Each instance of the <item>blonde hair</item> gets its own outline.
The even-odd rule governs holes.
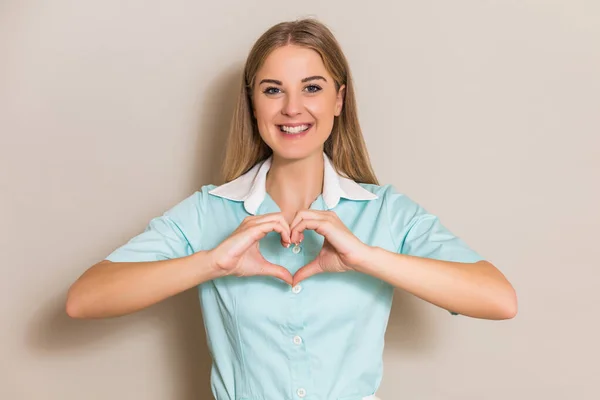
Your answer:
[[[269,157],[273,152],[261,138],[252,110],[251,96],[256,74],[270,53],[277,48],[290,44],[306,47],[314,50],[319,53],[326,68],[335,81],[336,91],[345,84],[345,95],[343,107],[339,116],[335,118],[331,134],[324,144],[324,151],[338,172],[357,182],[379,184],[371,166],[366,146],[359,123],[353,84],[348,63],[337,41],[329,29],[323,23],[311,18],[279,23],[267,30],[256,42],[250,52],[245,64],[240,90],[231,123],[222,171],[222,175],[225,182],[233,180],[249,170],[257,163]]]

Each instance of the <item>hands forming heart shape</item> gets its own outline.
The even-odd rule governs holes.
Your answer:
[[[265,275],[273,276],[293,285],[315,274],[327,272],[342,272],[354,270],[367,258],[369,252],[372,248],[361,241],[344,225],[335,212],[330,211],[302,210],[297,213],[291,224],[287,223],[282,213],[274,213],[247,217],[233,233],[218,246],[209,251],[212,264],[222,275],[246,276]],[[307,229],[314,230],[324,237],[323,247],[315,259],[301,268],[293,275],[284,267],[268,262],[259,251],[259,240],[266,236],[269,232],[276,231],[281,235],[281,242],[284,247],[289,247],[291,243],[300,244],[304,238],[303,231]]]

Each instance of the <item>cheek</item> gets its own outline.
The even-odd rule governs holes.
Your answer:
[[[275,117],[278,111],[277,101],[270,99],[267,101],[257,101],[253,103],[254,107],[254,116],[256,119],[258,131],[262,139],[270,146],[274,144],[272,139],[273,133],[272,125]]]
[[[312,115],[321,120],[320,123],[328,123],[329,120],[333,121],[335,110],[335,98],[330,98],[323,96],[323,97],[311,99],[306,105],[306,107]]]
[[[268,122],[272,117],[276,111],[277,107],[276,102],[271,100],[272,101],[266,101],[263,99],[254,102],[254,114],[259,124],[262,123]]]

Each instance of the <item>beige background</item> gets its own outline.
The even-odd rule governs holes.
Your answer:
[[[0,398],[10,400],[209,399],[209,359],[196,293],[191,290],[141,312],[116,319],[90,321],[70,320],[63,311],[67,287],[86,269],[145,228],[147,222],[207,183],[215,183],[241,66],[254,39],[275,22],[313,15],[330,25],[347,54],[356,80],[361,121],[377,175],[383,183],[391,183],[442,218],[443,223],[505,272],[519,293],[519,315],[511,321],[487,321],[455,316],[405,293],[397,292],[386,340],[384,381],[378,393],[384,400],[598,399],[599,316],[600,152],[600,7],[596,1],[389,1],[385,2],[305,1],[292,3],[281,1],[28,1],[0,1],[0,206],[2,266],[0,352]]]

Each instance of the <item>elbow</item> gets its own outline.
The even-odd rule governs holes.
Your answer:
[[[94,317],[89,315],[91,302],[90,295],[94,292],[93,288],[94,288],[93,284],[94,280],[90,281],[89,275],[94,276],[89,271],[97,268],[93,266],[72,283],[68,290],[65,305],[65,311],[68,316],[75,319],[83,319],[92,318]],[[95,265],[99,265],[110,261],[103,261]]]
[[[490,299],[494,305],[495,313],[494,311],[495,317],[492,319],[505,320],[515,318],[518,312],[518,301],[516,292],[513,286],[500,271],[489,262],[485,261],[485,264],[491,267],[492,275],[494,280],[493,289],[493,299]]]
[[[518,312],[518,301],[517,297],[516,292],[513,287],[509,283],[509,287],[506,289],[506,293],[503,297],[504,301],[503,299],[500,309],[500,319],[504,320],[511,319],[515,318]]]
[[[73,301],[67,301],[65,308],[66,312],[67,315],[72,318],[77,319],[81,318],[80,315],[79,315],[76,307],[73,303]]]
[[[70,317],[76,319],[80,319],[84,318],[81,308],[81,302],[78,298],[74,293],[73,287],[71,287],[68,292],[65,307],[66,314]]]
[[[79,318],[79,316],[76,302],[71,295],[67,295],[67,300],[65,306],[65,310],[67,315],[72,318]]]

